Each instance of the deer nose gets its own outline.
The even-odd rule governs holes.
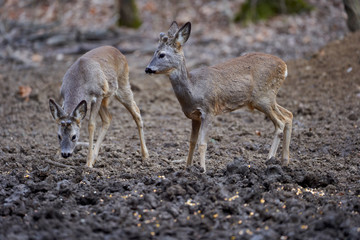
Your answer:
[[[145,70],[145,73],[149,74],[156,73],[156,71],[154,71],[150,68],[148,66]]]
[[[71,153],[67,152],[62,152],[61,154],[63,158],[67,158],[71,156]]]

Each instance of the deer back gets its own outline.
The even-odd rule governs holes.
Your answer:
[[[193,96],[200,96],[206,108],[216,115],[225,112],[230,112],[246,105],[253,109],[253,103],[262,97],[271,98],[275,97],[281,85],[285,78],[286,72],[286,65],[281,59],[271,55],[259,53],[252,53],[209,67],[197,69],[190,72],[190,78],[193,85]]]
[[[89,105],[94,98],[103,97],[107,97],[113,95],[118,88],[119,83],[122,84],[128,80],[128,65],[125,56],[116,48],[108,46],[104,46],[95,49],[88,52],[79,58],[68,70],[64,76],[61,88],[61,94],[64,100],[63,106],[66,113],[71,112],[78,103],[83,100],[86,100]],[[125,77],[119,77],[121,76],[127,76]]]

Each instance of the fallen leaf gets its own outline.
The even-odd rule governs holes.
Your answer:
[[[146,3],[143,8],[144,11],[155,12],[156,12],[157,8],[155,5],[156,4],[152,1],[150,1]]]
[[[19,91],[20,97],[25,99],[26,102],[29,101],[29,97],[31,93],[32,90],[30,86],[19,86]]]
[[[43,56],[38,54],[33,54],[31,58],[33,62],[37,62],[38,63],[42,62],[43,58]]]
[[[91,15],[95,15],[96,13],[96,8],[95,7],[91,7],[89,10],[89,11]]]

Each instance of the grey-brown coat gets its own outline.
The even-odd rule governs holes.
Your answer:
[[[125,106],[136,122],[140,138],[142,155],[144,159],[148,157],[148,153],[145,142],[143,130],[143,124],[139,110],[134,100],[129,81],[129,71],[128,64],[124,55],[116,48],[109,46],[104,46],[92,50],[80,57],[68,70],[64,76],[60,92],[63,99],[64,99],[62,108],[52,99],[49,100],[50,110],[53,117],[59,125],[58,134],[61,150],[62,157],[69,157],[72,153],[78,142],[80,134],[81,121],[86,115],[87,109],[90,109],[90,114],[88,127],[89,133],[89,145],[86,165],[92,168],[99,153],[100,146],[110,125],[112,117],[108,110],[109,103],[113,96]],[[93,145],[96,119],[99,114],[103,123],[94,148]]]
[[[272,121],[275,126],[275,134],[268,158],[275,156],[281,135],[285,131],[283,153],[284,163],[288,163],[292,120],[292,113],[276,103],[276,96],[280,87],[287,75],[287,65],[279,58],[271,55],[260,53],[251,53],[225,62],[217,65],[193,70],[189,73],[186,68],[182,46],[188,40],[191,30],[191,23],[187,23],[179,29],[177,23],[173,21],[167,35],[160,33],[159,45],[145,71],[147,73],[164,74],[168,75],[174,90],[175,94],[179,101],[185,115],[192,120],[192,131],[190,139],[190,147],[186,165],[191,165],[195,146],[199,140],[200,163],[205,171],[205,156],[207,145],[207,134],[209,126],[214,116],[224,113],[233,111],[244,106],[264,112]]]

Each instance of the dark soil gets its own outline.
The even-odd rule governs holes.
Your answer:
[[[128,112],[114,100],[111,104],[113,120],[95,166],[96,171],[80,168],[85,164],[87,149],[81,147],[73,157],[64,159],[55,156],[58,148],[56,128],[48,109],[48,98],[52,97],[59,101],[59,89],[63,75],[75,58],[66,56],[66,61],[49,61],[36,68],[15,70],[11,62],[1,62],[0,71],[0,239],[244,239],[360,239],[360,66],[360,32],[331,43],[307,60],[288,61],[289,75],[278,95],[278,103],[292,111],[294,115],[290,165],[283,167],[278,159],[266,160],[273,134],[273,125],[262,113],[245,109],[217,117],[210,132],[207,159],[207,172],[202,174],[197,164],[185,170],[185,159],[187,154],[191,123],[183,114],[168,80],[160,76],[145,76],[144,69],[152,54],[139,56],[135,53],[128,56],[135,99],[141,109],[145,127],[145,134],[151,158],[145,162],[141,161],[139,141],[135,124]],[[19,97],[18,87],[30,85],[32,89],[29,102]],[[64,168],[48,164],[47,159],[79,168]],[[82,140],[87,141],[86,127],[83,127]]]

